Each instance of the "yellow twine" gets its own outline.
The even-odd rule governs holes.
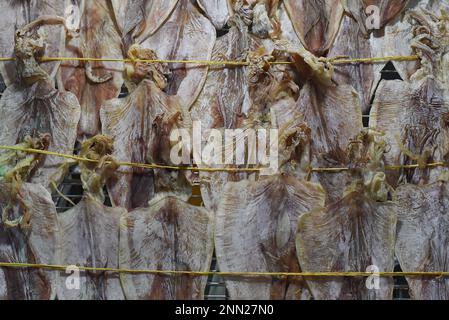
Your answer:
[[[61,61],[70,61],[93,62],[122,62],[129,63],[133,62],[154,63],[180,63],[191,64],[214,65],[225,65],[244,66],[248,66],[250,63],[246,61],[220,61],[198,60],[175,60],[153,59],[149,60],[145,59],[113,58],[91,58],[69,57],[42,57],[38,60],[42,62]],[[388,56],[384,57],[362,58],[338,59],[328,58],[329,63],[336,65],[342,64],[361,63],[369,63],[395,61],[414,61],[419,60],[418,56],[414,55],[412,56]],[[293,62],[287,61],[278,61],[274,62],[270,62],[268,63],[274,65],[279,64],[293,64]],[[15,61],[17,58],[0,58],[0,61]]]
[[[384,167],[386,171],[391,171],[405,169],[415,169],[425,167],[433,168],[436,167],[445,167],[448,165],[443,162],[437,162],[433,163],[429,163],[423,166],[419,164],[401,165],[388,165]],[[351,169],[346,167],[336,168],[338,167],[332,168],[328,168],[322,167],[324,168],[312,168],[311,171],[314,172],[323,172],[336,173],[344,171],[348,171]]]
[[[76,266],[81,271],[106,272],[132,274],[178,275],[199,276],[210,276],[235,277],[319,277],[368,277],[372,276],[387,277],[418,277],[422,276],[437,277],[445,277],[449,276],[449,272],[380,272],[376,273],[366,272],[301,272],[297,273],[281,272],[214,272],[210,271],[206,272],[194,271],[164,270],[132,269],[94,267]],[[7,268],[28,268],[39,269],[60,270],[64,271],[73,266],[69,265],[34,264],[28,263],[12,263],[0,262],[0,267]]]
[[[258,172],[264,169],[260,168],[206,168],[174,166],[163,165],[153,164],[135,163],[129,162],[118,162],[120,166],[134,167],[138,168],[151,169],[179,170],[180,171],[192,171],[215,172]],[[99,163],[99,160],[95,160],[83,157],[44,150],[25,148],[14,146],[0,146],[0,149],[7,150],[20,151],[30,153],[42,154],[47,155],[60,157],[75,160],[80,162],[84,162]]]
[[[203,168],[184,166],[170,166],[166,165],[150,164],[127,162],[117,162],[121,166],[149,169],[161,169],[170,170],[204,172],[260,172],[265,168]],[[14,146],[0,146],[0,150],[22,151],[23,152],[41,154],[60,157],[75,160],[79,162],[85,162],[98,163],[101,161],[78,156],[49,151],[45,150],[26,148]],[[331,167],[327,168],[323,167],[321,168],[311,168],[309,172],[321,172],[336,173],[351,170],[347,167]],[[409,165],[393,165],[385,166],[385,170],[392,170],[409,169],[422,168],[422,165],[418,164],[411,164]],[[424,167],[445,167],[448,165],[443,162],[427,163]]]
[[[76,204],[70,199],[63,194],[58,188],[55,182],[53,180],[51,183],[52,186],[61,198],[65,200],[73,206],[76,206]]]
[[[340,64],[361,63],[367,63],[378,62],[399,61],[414,61],[419,60],[419,56],[414,55],[412,56],[391,56],[381,57],[365,58],[343,59],[338,59],[331,62],[333,64]]]

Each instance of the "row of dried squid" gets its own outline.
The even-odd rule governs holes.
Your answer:
[[[449,18],[447,1],[257,0],[220,0],[118,1],[48,0],[44,1],[2,1],[1,7],[0,49],[3,57],[14,56],[16,61],[3,62],[1,72],[7,87],[0,101],[0,144],[77,155],[91,161],[68,160],[57,156],[13,150],[0,150],[0,261],[135,270],[209,271],[214,249],[221,272],[304,272],[393,271],[395,255],[404,271],[449,271],[447,202],[449,198],[448,175],[446,168],[428,163],[447,164],[449,112],[448,79]],[[82,271],[78,290],[68,284],[73,276],[60,270],[0,268],[0,299],[202,299],[207,278],[203,276],[134,272]],[[278,173],[266,176],[253,172],[192,171],[126,166],[124,162],[171,165],[171,133],[176,129],[191,129],[197,120],[205,133],[210,129],[279,129]],[[226,286],[231,299],[392,299],[394,279],[381,277],[378,288],[367,286],[364,278],[344,277],[310,277],[227,276]],[[58,215],[51,197],[73,165],[80,167],[84,198],[68,211]],[[381,64],[332,65],[333,57],[368,57],[416,54],[420,60],[395,63],[402,80],[386,81],[380,79]],[[447,299],[449,294],[447,278],[408,277],[411,296],[420,299]],[[247,61],[246,67],[179,63],[149,63],[141,60],[186,60]],[[368,5],[379,7],[380,25],[376,31],[366,27]],[[194,184],[200,184],[204,205],[196,207],[188,202]],[[113,61],[43,61],[42,57],[109,58]],[[363,128],[362,114],[370,113],[369,129]],[[130,92],[126,98],[117,98],[123,86]],[[105,186],[113,206],[105,206]],[[241,158],[249,157],[244,150],[234,150]],[[346,168],[330,171],[316,168]]]

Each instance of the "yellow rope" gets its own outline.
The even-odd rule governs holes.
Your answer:
[[[53,181],[52,180],[51,184],[54,189],[62,199],[63,199],[69,203],[73,206],[76,206],[76,204],[70,199],[61,192],[58,188],[55,182]]]
[[[423,166],[419,164],[401,165],[389,165],[385,166],[385,170],[390,171],[405,169],[415,169],[425,167],[433,168],[436,167],[446,167],[447,165],[446,163],[442,162],[436,162],[434,163],[430,163],[426,164]],[[311,171],[314,172],[327,172],[332,173],[332,172],[336,173],[344,171],[349,171],[350,169],[351,168],[343,167],[339,168],[335,167],[337,168],[312,168]]]
[[[123,166],[140,168],[149,169],[164,169],[168,170],[191,171],[214,172],[260,172],[263,168],[206,168],[174,166],[163,165],[153,164],[135,163],[129,162],[118,162],[119,166]],[[84,162],[99,163],[99,161],[83,157],[44,150],[35,149],[19,147],[15,146],[0,146],[0,150],[7,150],[20,151],[30,153],[42,154],[47,155],[60,157],[75,160],[80,162]]]
[[[129,63],[133,62],[154,63],[180,63],[191,64],[214,65],[225,65],[244,66],[248,66],[250,63],[246,61],[221,61],[199,60],[175,60],[153,59],[149,60],[143,59],[115,58],[96,58],[64,57],[42,57],[38,60],[42,62],[61,61],[70,61],[93,62],[122,62]],[[338,59],[328,58],[329,63],[336,65],[342,64],[361,63],[369,63],[395,61],[414,61],[419,60],[418,56],[414,55],[412,56],[388,56],[384,57],[362,58]],[[268,63],[274,65],[279,64],[293,64],[293,62],[285,61],[278,61],[274,62],[270,62]],[[15,61],[17,58],[0,58],[0,61]]]
[[[184,171],[207,172],[260,172],[265,168],[203,168],[184,166],[170,166],[166,165],[150,164],[127,162],[117,162],[121,166],[149,169],[160,169]],[[35,149],[12,146],[0,146],[0,150],[22,151],[23,152],[41,154],[60,157],[75,160],[79,162],[84,162],[99,163],[99,160],[95,160],[83,157],[55,152],[44,150]],[[324,168],[311,168],[310,172],[321,172],[336,173],[350,170],[350,168],[344,167],[331,167],[327,168],[323,167]],[[409,169],[422,168],[423,166],[419,164],[411,164],[409,165],[395,165],[385,166],[385,170],[392,170]],[[427,163],[424,167],[446,167],[447,164],[443,162]]]
[[[130,274],[150,274],[173,275],[206,276],[239,277],[368,277],[373,276],[386,277],[404,277],[402,276],[415,277],[425,276],[434,277],[449,277],[449,272],[381,272],[377,273],[365,272],[302,272],[298,273],[280,272],[212,272],[165,270],[131,269],[95,267],[76,266],[81,271],[87,271],[106,272]],[[9,268],[27,268],[38,269],[61,270],[66,270],[73,266],[69,265],[32,264],[30,263],[12,263],[0,262],[0,267]]]
[[[423,166],[419,164],[405,165],[398,166],[396,165],[386,166],[385,169],[388,170],[392,170],[409,169],[413,169],[425,167],[446,167],[447,165],[446,163],[442,162],[436,162],[434,163],[430,163],[426,164]]]
[[[331,62],[333,64],[340,64],[361,63],[369,63],[378,62],[399,61],[414,61],[419,60],[419,56],[414,55],[412,56],[391,56],[381,57],[365,58],[343,59],[338,59]]]

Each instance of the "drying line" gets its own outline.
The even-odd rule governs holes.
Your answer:
[[[150,63],[182,63],[187,64],[210,65],[221,65],[244,66],[250,65],[251,63],[247,61],[221,61],[199,60],[176,60],[154,59],[141,59],[119,58],[88,58],[72,57],[42,57],[37,60],[41,62],[62,61],[98,62],[120,62],[131,63],[135,62]],[[336,65],[359,63],[370,63],[394,61],[414,61],[419,60],[419,56],[415,55],[410,56],[389,56],[383,57],[361,58],[325,58],[324,60],[331,64]],[[287,64],[292,64],[295,62],[287,61],[273,61],[275,62],[267,62],[272,65]],[[0,58],[0,62],[15,61],[17,58]]]
[[[259,172],[269,168],[205,168],[184,166],[175,166],[126,162],[117,162],[118,165],[128,167],[132,167],[148,169],[161,169],[170,170],[202,172]],[[82,162],[99,163],[100,161],[79,156],[66,154],[44,150],[11,146],[0,146],[0,150],[7,150],[24,152],[29,153],[41,154],[60,157]],[[424,164],[394,165],[385,166],[384,169],[388,171],[406,169],[422,169],[428,167],[430,168],[435,167],[447,167],[447,163],[442,162]],[[327,168],[323,167],[324,168],[310,168],[310,172],[335,173],[352,170],[351,168],[345,167],[331,167]]]
[[[174,166],[162,165],[154,164],[150,164],[127,162],[117,162],[118,165],[122,166],[139,168],[148,169],[161,169],[170,170],[204,172],[259,172],[265,169],[261,168],[209,168]],[[60,157],[82,162],[98,163],[101,161],[87,158],[79,156],[66,154],[44,150],[28,148],[24,148],[15,146],[0,146],[0,150],[8,150],[47,155]]]
[[[345,59],[337,59],[332,61],[332,58],[330,59],[332,64],[341,64],[362,63],[373,63],[378,62],[399,61],[415,61],[419,60],[419,56],[415,55],[411,55],[413,56],[388,56],[384,57],[362,58],[357,58],[351,59],[353,58]]]
[[[19,268],[42,269],[65,271],[76,266],[80,271],[103,272],[107,272],[125,274],[142,274],[165,275],[207,276],[236,277],[322,277],[369,277],[373,276],[386,277],[449,277],[449,272],[380,272],[376,273],[366,272],[301,272],[297,273],[281,272],[216,272],[210,271],[206,272],[194,271],[162,270],[134,269],[111,268],[99,267],[90,267],[70,265],[33,264],[29,263],[12,263],[0,262],[0,267],[7,268]]]
[[[422,165],[422,164],[397,165],[387,165],[383,167],[387,171],[394,171],[404,169],[421,169],[428,168],[443,167],[447,167],[448,165],[446,163],[442,162],[433,162],[435,163],[430,163]],[[352,170],[350,169],[352,168],[344,167],[340,167],[326,168],[322,167],[324,168],[313,168],[309,171],[314,172],[320,172],[335,173]]]
[[[149,63],[179,63],[190,64],[213,65],[225,65],[244,66],[248,66],[250,63],[246,61],[221,61],[199,60],[174,60],[152,59],[141,59],[119,58],[90,58],[68,57],[42,57],[37,60],[41,62],[64,61],[94,62],[119,62],[132,63],[136,62]],[[268,62],[271,64],[290,64],[293,62],[285,61],[280,61],[276,62]],[[0,61],[15,61],[17,58],[0,58]]]

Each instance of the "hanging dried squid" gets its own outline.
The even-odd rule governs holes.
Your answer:
[[[42,155],[12,151],[0,156],[0,210],[1,214],[0,235],[0,261],[7,263],[17,263],[58,264],[59,260],[57,255],[59,230],[56,209],[50,194],[42,185],[29,183],[26,182],[42,160]],[[57,282],[57,274],[54,270],[5,268],[1,271],[3,276],[0,280],[0,286],[2,290],[2,299],[36,300],[47,300],[56,298]],[[48,147],[48,137],[32,138],[28,136],[18,147],[33,148],[44,150]]]
[[[75,146],[77,125],[80,117],[80,106],[74,94],[59,91],[55,88],[51,77],[36,60],[43,45],[43,40],[39,35],[38,29],[43,25],[65,25],[65,20],[59,17],[45,17],[35,21],[16,32],[15,46],[16,66],[20,78],[20,82],[7,87],[0,101],[0,117],[5,120],[0,128],[0,145],[13,145],[20,142],[27,136],[36,138],[42,135],[48,135],[48,151],[72,154]],[[31,182],[40,184],[49,189],[53,183],[59,184],[65,176],[66,168],[61,165],[65,162],[62,158],[54,156],[46,156],[29,178]],[[0,151],[1,155],[5,151]]]
[[[80,156],[100,162],[80,162],[81,179],[85,193],[81,201],[72,208],[62,213],[58,217],[60,228],[58,243],[58,254],[61,265],[106,268],[118,268],[119,232],[120,217],[126,213],[125,209],[108,207],[104,205],[105,197],[103,193],[103,188],[107,179],[119,167],[111,156],[112,150],[112,141],[109,137],[97,136],[85,141],[82,146]],[[65,284],[70,282],[71,273],[61,273],[59,277],[59,285],[57,289],[57,296],[59,300],[122,300],[124,297],[120,282],[119,275],[115,273],[96,271],[80,271],[79,284],[79,290],[75,290]]]
[[[363,132],[359,137],[358,141],[353,142],[350,152],[354,157],[353,168],[350,172],[352,180],[350,185],[345,190],[344,195],[341,200],[313,210],[299,218],[296,240],[297,253],[301,269],[306,272],[392,272],[394,268],[394,249],[396,233],[397,210],[394,202],[388,200],[389,187],[386,183],[386,177],[382,167],[382,157],[386,143],[374,141],[374,136],[367,132]],[[334,276],[336,277],[315,277],[306,279],[308,285],[314,298],[318,300],[387,300],[392,299],[394,279],[385,277],[378,278],[378,286],[364,278]]]

